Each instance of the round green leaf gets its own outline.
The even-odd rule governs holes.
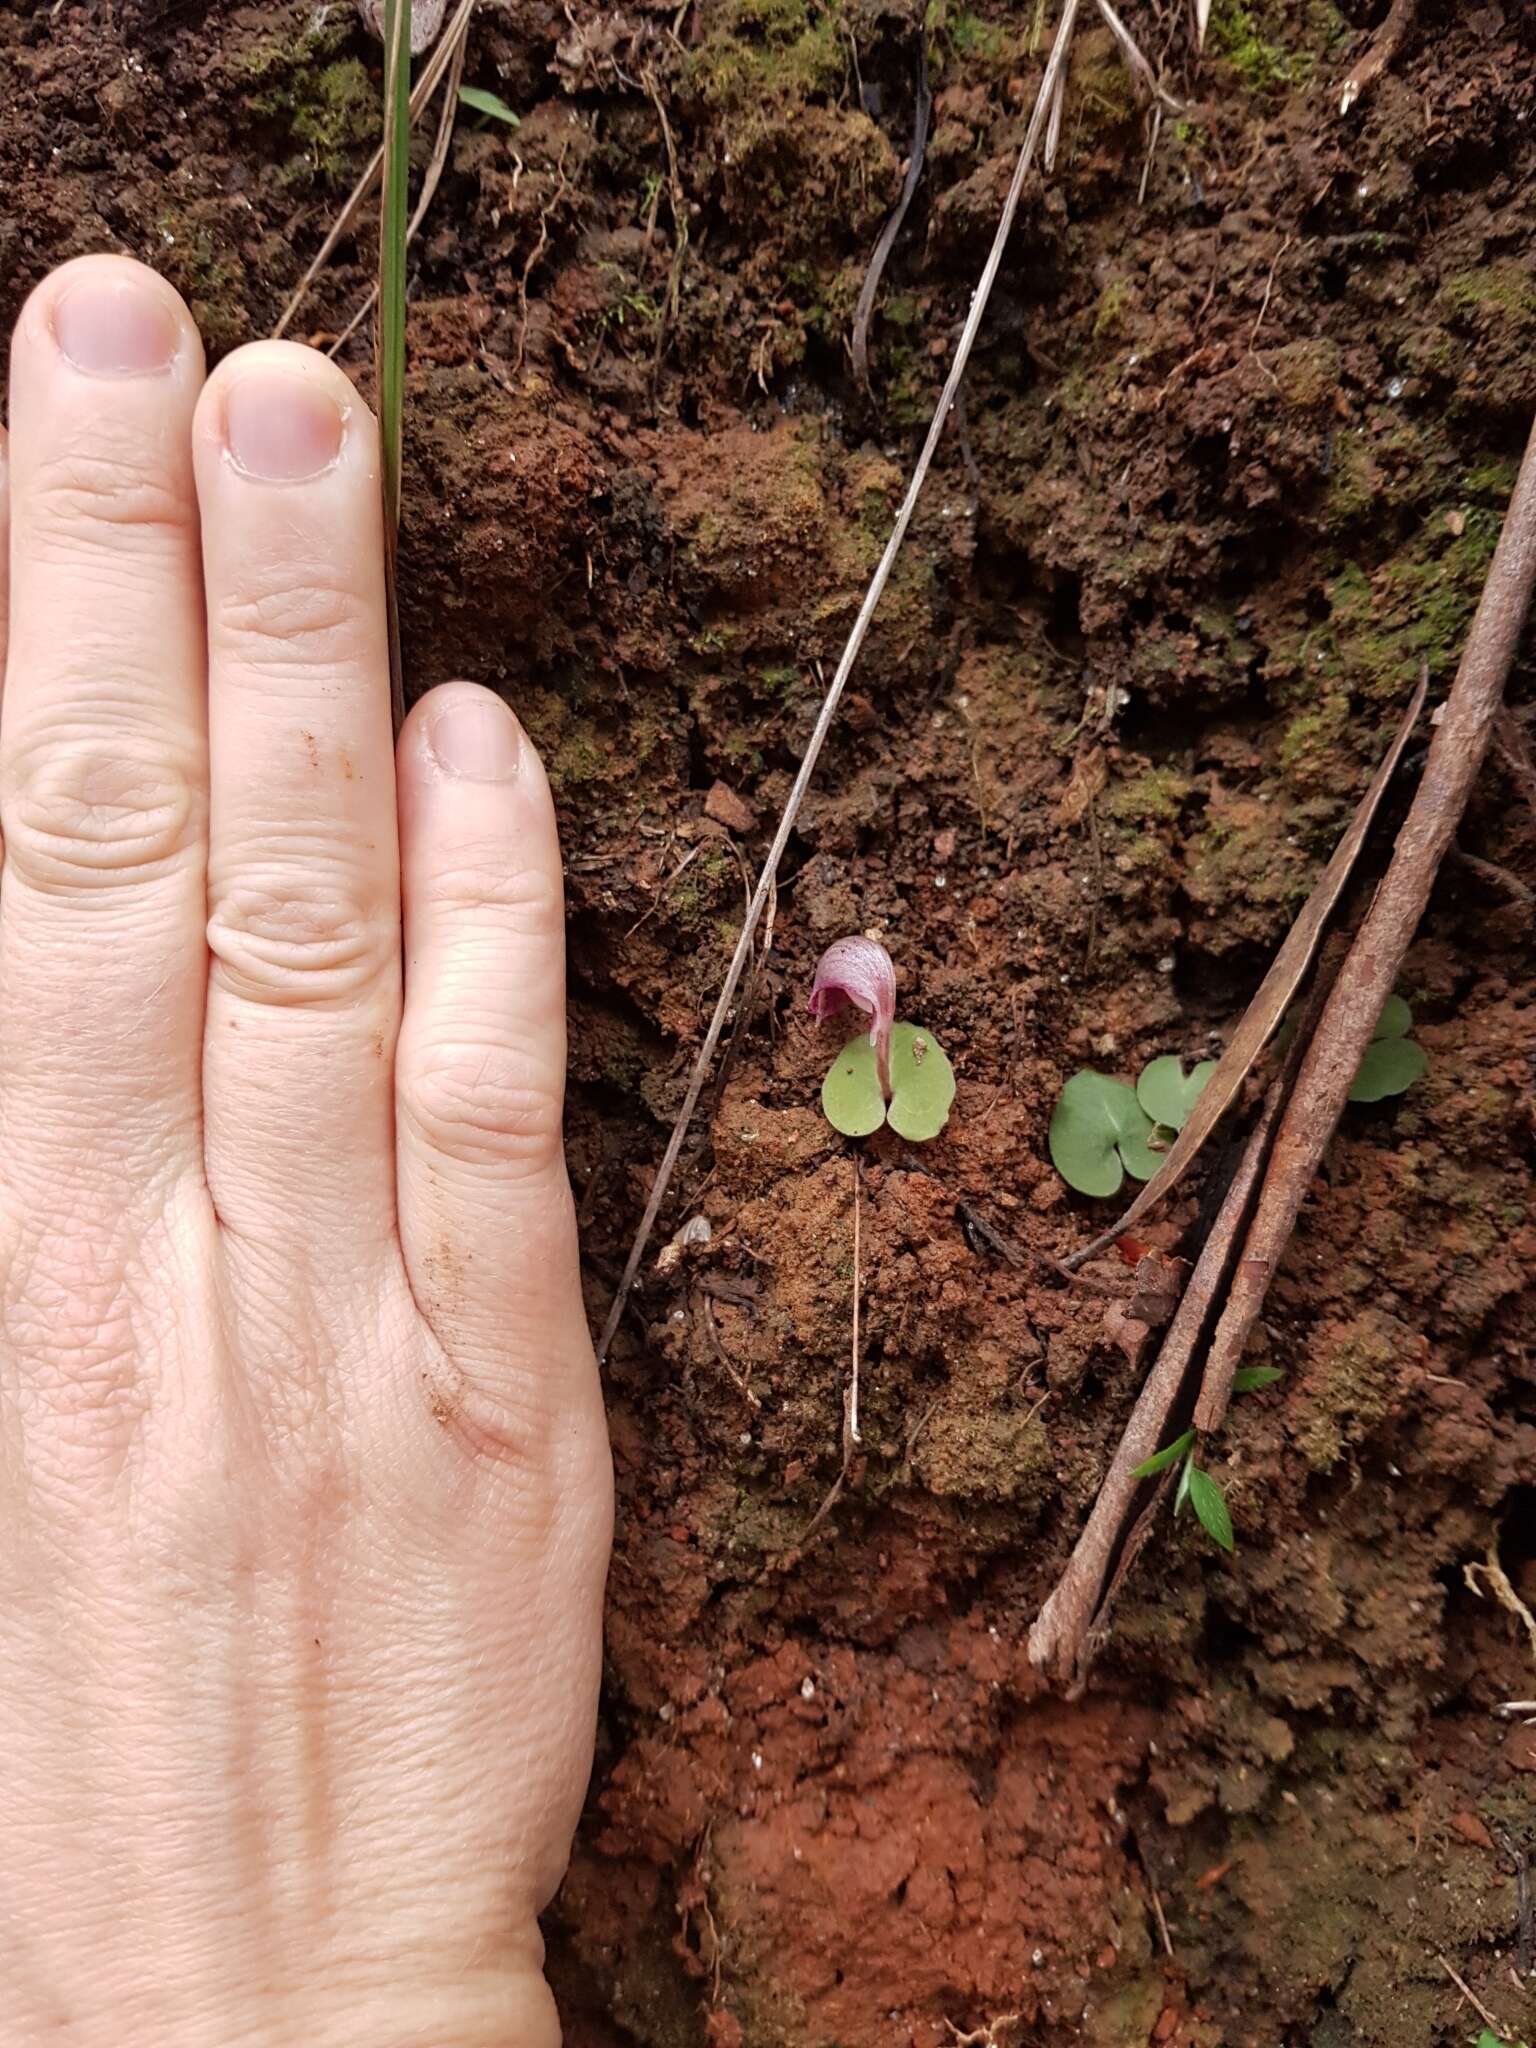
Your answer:
[[[891,1052],[892,1098],[885,1115],[892,1128],[910,1142],[924,1142],[936,1136],[946,1124],[956,1090],[953,1070],[943,1050],[930,1032],[904,1022],[893,1026]]]
[[[1143,1070],[1136,1085],[1136,1096],[1142,1108],[1153,1121],[1176,1132],[1181,1130],[1216,1066],[1216,1061],[1199,1062],[1187,1076],[1178,1057],[1170,1055],[1154,1059]]]
[[[1074,1075],[1065,1085],[1052,1119],[1048,1141],[1052,1161],[1061,1177],[1078,1192],[1099,1197],[1113,1196],[1120,1187],[1126,1166],[1140,1179],[1149,1179],[1162,1161],[1146,1147],[1153,1125],[1129,1084],[1086,1070]]]
[[[1417,1043],[1404,1037],[1379,1038],[1366,1049],[1347,1097],[1352,1102],[1370,1103],[1401,1094],[1421,1077],[1427,1066],[1427,1056]]]
[[[1404,1038],[1412,1027],[1412,1011],[1406,1001],[1395,993],[1387,998],[1373,1033],[1373,1042]]]
[[[866,1032],[846,1043],[827,1073],[822,1086],[822,1111],[835,1129],[850,1137],[865,1137],[882,1127],[886,1120],[886,1108],[880,1084],[874,1049]]]

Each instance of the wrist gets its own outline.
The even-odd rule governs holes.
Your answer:
[[[247,2032],[231,2031],[227,2048],[561,2048],[561,2029],[553,1998],[542,1976],[480,1984],[461,1980],[446,1988],[403,1981],[349,1998],[338,1989],[327,1993],[318,2005],[312,1997],[296,1997],[276,2021],[271,2013],[255,2019]],[[198,2048],[213,2048],[203,2036]]]

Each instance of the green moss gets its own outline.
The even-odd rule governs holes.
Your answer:
[[[728,0],[726,5],[710,10],[710,29],[690,60],[690,81],[709,107],[744,118],[754,131],[767,126],[787,105],[836,94],[843,85],[848,59],[838,0],[812,7],[804,0]]]
[[[1107,808],[1111,816],[1124,823],[1175,822],[1193,786],[1188,777],[1173,769],[1165,767],[1151,770],[1133,780],[1114,786],[1107,799]]]
[[[1130,281],[1124,277],[1117,277],[1110,282],[1101,294],[1095,309],[1092,326],[1092,337],[1095,342],[1120,335],[1124,331],[1126,311],[1132,296]]]
[[[280,125],[298,155],[284,166],[284,174],[291,182],[321,182],[338,187],[355,175],[359,154],[377,141],[381,125],[379,91],[365,66],[357,58],[338,54],[347,40],[347,25],[327,22],[323,16],[297,34],[260,44],[245,57],[240,68],[247,88],[244,96],[253,112]]]
[[[1511,321],[1522,327],[1536,324],[1536,283],[1523,265],[1509,262],[1469,271],[1448,279],[1440,288],[1437,301],[1448,312],[1476,316],[1491,316]]]
[[[1333,691],[1326,695],[1321,703],[1292,717],[1282,735],[1279,749],[1281,765],[1289,777],[1300,782],[1310,781],[1320,761],[1348,735],[1351,725],[1349,700],[1343,692]]]
[[[1342,370],[1342,355],[1337,343],[1321,338],[1295,341],[1280,348],[1267,360],[1282,395],[1289,404],[1310,409],[1330,403],[1338,392]]]
[[[1349,28],[1330,0],[1309,0],[1304,12],[1300,42],[1282,42],[1279,37],[1293,34],[1283,8],[1274,0],[1214,0],[1208,35],[1212,48],[1229,62],[1248,91],[1257,94],[1307,86],[1319,64],[1334,57]]]
[[[1331,1470],[1347,1452],[1359,1446],[1390,1411],[1404,1356],[1403,1330],[1393,1320],[1376,1311],[1365,1311],[1344,1327],[1341,1337],[1322,1357],[1302,1388],[1302,1419],[1295,1441],[1310,1467],[1319,1473]]]
[[[1456,664],[1498,539],[1499,514],[1483,506],[1468,510],[1462,533],[1451,536],[1441,523],[1428,522],[1407,546],[1369,575],[1356,563],[1346,564],[1329,584],[1332,637],[1342,676],[1353,689],[1372,698],[1396,698],[1424,661],[1433,675],[1444,677]]]

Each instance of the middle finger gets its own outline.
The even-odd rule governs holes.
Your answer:
[[[400,903],[377,437],[372,417],[341,371],[311,349],[270,341],[238,350],[208,381],[194,425],[209,629],[210,802],[209,941],[212,952],[204,1055],[205,1157],[218,1215],[234,1232],[303,1259],[311,1243],[332,1269],[349,1244],[380,1243],[395,1230],[392,1071],[400,1008]]]

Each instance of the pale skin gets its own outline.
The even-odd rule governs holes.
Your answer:
[[[536,1921],[563,1872],[590,1765],[612,1487],[560,1139],[564,1066],[561,872],[548,785],[512,713],[488,690],[453,682],[425,696],[391,744],[376,427],[345,375],[306,348],[258,342],[206,374],[194,323],[166,283],[125,258],[86,257],[46,279],[22,312],[12,354],[8,496],[10,580],[0,762],[0,2042],[14,2048],[553,2048],[559,2037]]]

